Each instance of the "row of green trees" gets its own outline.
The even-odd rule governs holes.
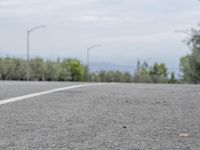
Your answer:
[[[137,68],[132,76],[129,72],[111,71],[102,71],[94,73],[93,72],[90,76],[90,80],[92,81],[99,82],[126,82],[145,83],[178,83],[178,82],[175,78],[175,77],[174,73],[168,74],[168,71],[165,65],[166,64],[160,64],[156,63],[152,66],[148,67],[150,66],[145,62],[141,63],[139,60],[137,64]]]
[[[66,59],[54,61],[50,60],[45,61],[41,58],[34,58],[36,59],[31,59],[29,65],[30,69],[30,80],[43,81],[84,81],[85,79],[85,67],[79,60],[75,59]],[[7,58],[0,58],[0,79],[3,80],[26,80],[27,66],[27,64],[25,60],[17,58],[5,57]]]
[[[179,82],[175,79],[175,75],[174,72],[173,72],[169,74],[166,65],[164,63],[158,64],[159,63],[154,63],[154,65],[149,67],[149,64],[148,66],[147,62],[140,63],[140,61],[138,61],[137,66],[137,68],[134,74],[134,82],[138,82],[151,83],[175,83]]]
[[[81,63],[79,59],[64,59],[62,60],[58,59],[55,61],[50,60],[46,60],[46,61],[41,58],[35,58],[30,60],[29,66],[30,74],[30,80],[35,81],[82,81],[105,82],[133,82],[156,83],[175,83],[176,81],[173,73],[171,78],[168,78],[168,73],[165,64],[159,64],[155,63],[152,67],[149,67],[147,63],[143,61],[142,65],[139,60],[137,64],[137,68],[134,73],[135,74],[131,74],[127,72],[113,71],[101,71],[93,73],[87,74],[87,67]],[[25,59],[7,57],[5,58],[0,58],[0,80],[26,80],[27,68],[27,63]]]

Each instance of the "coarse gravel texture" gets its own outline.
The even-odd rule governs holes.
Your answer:
[[[4,150],[200,150],[200,86],[194,85],[171,85],[149,84],[106,84],[104,85],[78,88],[23,100],[18,102],[6,104],[0,106],[0,149]],[[178,134],[184,134],[187,136],[181,136]]]

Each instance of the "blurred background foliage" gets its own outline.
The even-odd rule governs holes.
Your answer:
[[[137,68],[132,75],[130,72],[112,71],[104,71],[104,70],[96,72],[91,72],[88,76],[87,66],[81,63],[81,61],[77,59],[71,58],[61,60],[57,59],[56,61],[50,60],[46,60],[36,57],[38,58],[31,59],[29,64],[30,68],[30,80],[33,81],[76,81],[83,82],[81,81],[102,82],[120,82],[153,83],[177,83],[173,72],[170,78],[165,64],[160,64],[156,63],[152,66],[149,66],[146,61],[141,63],[138,59]],[[26,80],[27,63],[24,59],[9,57],[0,58],[0,80]]]

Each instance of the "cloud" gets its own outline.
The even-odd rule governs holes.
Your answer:
[[[16,1],[8,0],[4,0],[0,1],[0,7],[2,8],[3,7],[15,5],[19,4],[21,1],[22,0],[14,0]]]
[[[76,7],[81,5],[85,3],[85,4],[92,1],[90,0],[81,0],[83,1],[78,0],[74,1],[56,0],[34,0],[4,0],[0,1],[0,12],[1,16],[16,16],[20,17],[20,16],[37,15],[50,15],[54,13],[58,13],[61,9],[61,12],[64,8],[66,9],[67,7],[70,11],[71,9],[71,7]]]

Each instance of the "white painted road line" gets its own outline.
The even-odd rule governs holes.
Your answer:
[[[1,100],[0,101],[0,105],[1,105],[14,102],[19,101],[30,98],[38,96],[46,95],[49,94],[61,91],[72,89],[83,87],[87,87],[101,85],[104,83],[98,83],[96,84],[88,84],[76,85],[65,87],[54,89],[46,91],[34,93],[30,94],[17,97],[7,99]]]

